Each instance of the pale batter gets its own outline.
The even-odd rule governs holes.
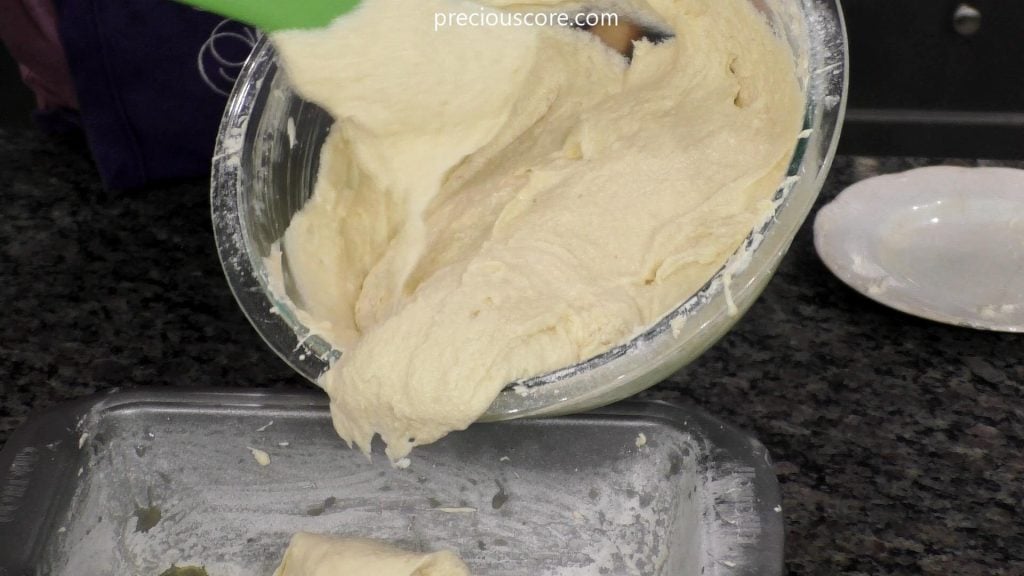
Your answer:
[[[283,239],[284,262],[298,288],[294,298],[344,356],[320,381],[329,394],[336,429],[344,439],[368,451],[374,433],[382,435],[392,460],[477,420],[506,384],[583,361],[635,336],[700,288],[769,211],[800,131],[802,100],[790,51],[747,0],[653,0],[619,4],[674,33],[673,39],[657,44],[638,42],[631,63],[585,31],[557,28],[449,27],[434,31],[434,12],[479,11],[479,4],[449,0],[364,0],[360,8],[322,31],[279,33],[273,38],[297,92],[325,107],[337,120],[324,149],[315,195],[293,219]],[[491,0],[485,4],[508,7],[509,1]]]
[[[446,550],[427,554],[414,553],[395,548],[376,540],[331,537],[308,533],[297,533],[293,537],[274,576],[470,576],[468,569],[455,553]]]

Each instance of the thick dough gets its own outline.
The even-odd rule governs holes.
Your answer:
[[[425,554],[411,553],[374,540],[330,537],[301,532],[294,535],[274,576],[470,576],[468,569],[455,553],[446,550]]]
[[[767,214],[795,145],[802,116],[802,99],[790,51],[747,0],[635,0],[616,4],[663,23],[676,37],[658,44],[637,43],[631,64],[591,35],[576,29],[523,27],[434,27],[434,12],[481,11],[480,4],[456,0],[365,0],[359,9],[320,32],[284,32],[273,37],[297,92],[324,106],[337,120],[324,149],[315,195],[290,223],[282,247],[298,292],[296,300],[344,356],[323,378],[338,434],[366,451],[379,432],[394,460],[478,419],[506,384],[580,362],[633,337],[699,289]]]

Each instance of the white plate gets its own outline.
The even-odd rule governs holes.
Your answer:
[[[937,166],[870,178],[852,185],[818,212],[814,225],[815,248],[827,267],[844,282],[872,299],[906,313],[941,322],[988,330],[1024,332],[1024,170],[1005,168],[972,168]]]

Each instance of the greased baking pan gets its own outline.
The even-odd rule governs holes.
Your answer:
[[[759,442],[694,408],[633,401],[581,415],[476,425],[416,451],[405,469],[393,467],[378,449],[372,460],[346,447],[332,430],[325,398],[315,393],[161,390],[116,392],[75,402],[36,416],[14,434],[0,455],[0,574],[156,576],[172,566],[204,566],[210,576],[271,575],[292,532],[303,531],[381,538],[414,550],[455,549],[479,576],[602,575],[659,576],[781,575],[783,530],[778,488],[766,450]],[[261,466],[250,449],[264,450],[271,462]]]

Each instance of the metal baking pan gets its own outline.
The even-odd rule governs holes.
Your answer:
[[[304,531],[381,538],[412,550],[455,549],[479,576],[603,575],[661,576],[778,575],[782,572],[783,527],[778,488],[765,447],[752,438],[694,408],[647,402],[627,402],[582,415],[475,425],[415,451],[407,468],[395,468],[379,452],[370,460],[341,443],[331,425],[325,397],[316,393],[161,390],[116,392],[70,403],[35,417],[14,434],[0,455],[0,576],[47,575],[157,576],[172,566],[203,566],[210,576],[270,576],[293,532]],[[265,451],[271,462],[261,466],[249,448]]]

